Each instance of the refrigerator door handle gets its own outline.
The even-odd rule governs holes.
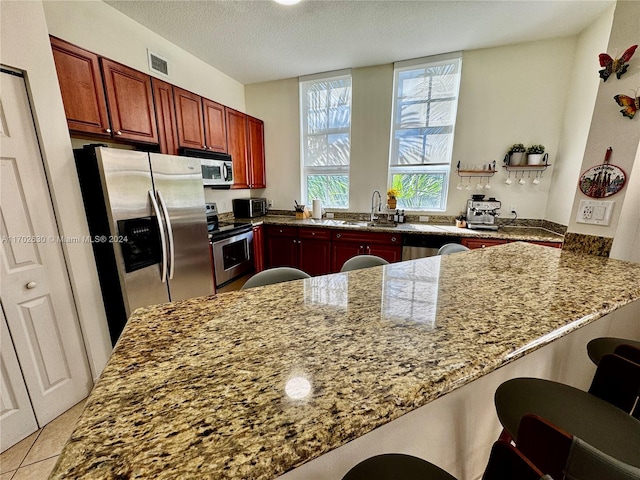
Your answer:
[[[161,279],[162,283],[166,283],[167,273],[167,262],[166,239],[164,229],[161,218],[159,208],[152,190],[149,190],[148,192],[150,200],[154,210],[158,224],[158,228],[160,235],[161,239],[162,255],[162,264]]]
[[[172,227],[168,210],[164,199],[160,190],[156,190],[158,199],[163,211],[165,220],[167,226],[167,230],[169,243],[169,280],[173,279],[175,259],[175,253],[173,233]]]

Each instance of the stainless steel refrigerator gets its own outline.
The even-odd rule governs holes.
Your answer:
[[[130,314],[138,307],[213,294],[213,280],[205,210],[204,190],[199,159],[89,145],[74,151],[78,173],[112,341],[114,345]]]

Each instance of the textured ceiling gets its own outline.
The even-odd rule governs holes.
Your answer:
[[[248,84],[352,67],[363,67],[459,50],[469,50],[578,34],[602,13],[614,0],[534,1],[378,0],[304,0],[296,6],[282,6],[270,0],[211,0],[207,1],[105,0],[111,6],[175,44],[242,83]]]

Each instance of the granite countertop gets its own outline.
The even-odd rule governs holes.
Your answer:
[[[536,241],[558,243],[563,243],[563,235],[539,227],[521,226],[502,226],[498,231],[480,230],[474,230],[466,228],[459,228],[452,225],[448,225],[421,223],[405,223],[394,226],[377,226],[373,227],[367,226],[367,221],[359,221],[328,219],[297,219],[293,216],[286,216],[266,215],[268,216],[249,219],[241,219],[241,221],[249,221],[254,224],[264,224],[324,228],[356,230],[370,232],[380,232],[410,234],[427,234],[458,237],[491,238],[521,241]]]
[[[58,461],[50,478],[159,478],[271,479],[432,401],[640,297],[640,265],[518,242],[489,248],[398,263],[138,309],[131,318]]]

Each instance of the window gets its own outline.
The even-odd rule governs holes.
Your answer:
[[[448,182],[451,161],[460,78],[461,62],[461,54],[455,54],[405,62],[396,63],[394,70],[394,91],[389,171],[389,184],[400,192],[398,198],[398,207],[404,209],[445,211]]]
[[[302,197],[307,205],[310,205],[313,199],[320,199],[325,207],[348,208],[349,204],[350,129],[351,123],[351,101],[352,93],[350,72],[341,72],[337,74],[300,78],[300,97],[302,176]]]

